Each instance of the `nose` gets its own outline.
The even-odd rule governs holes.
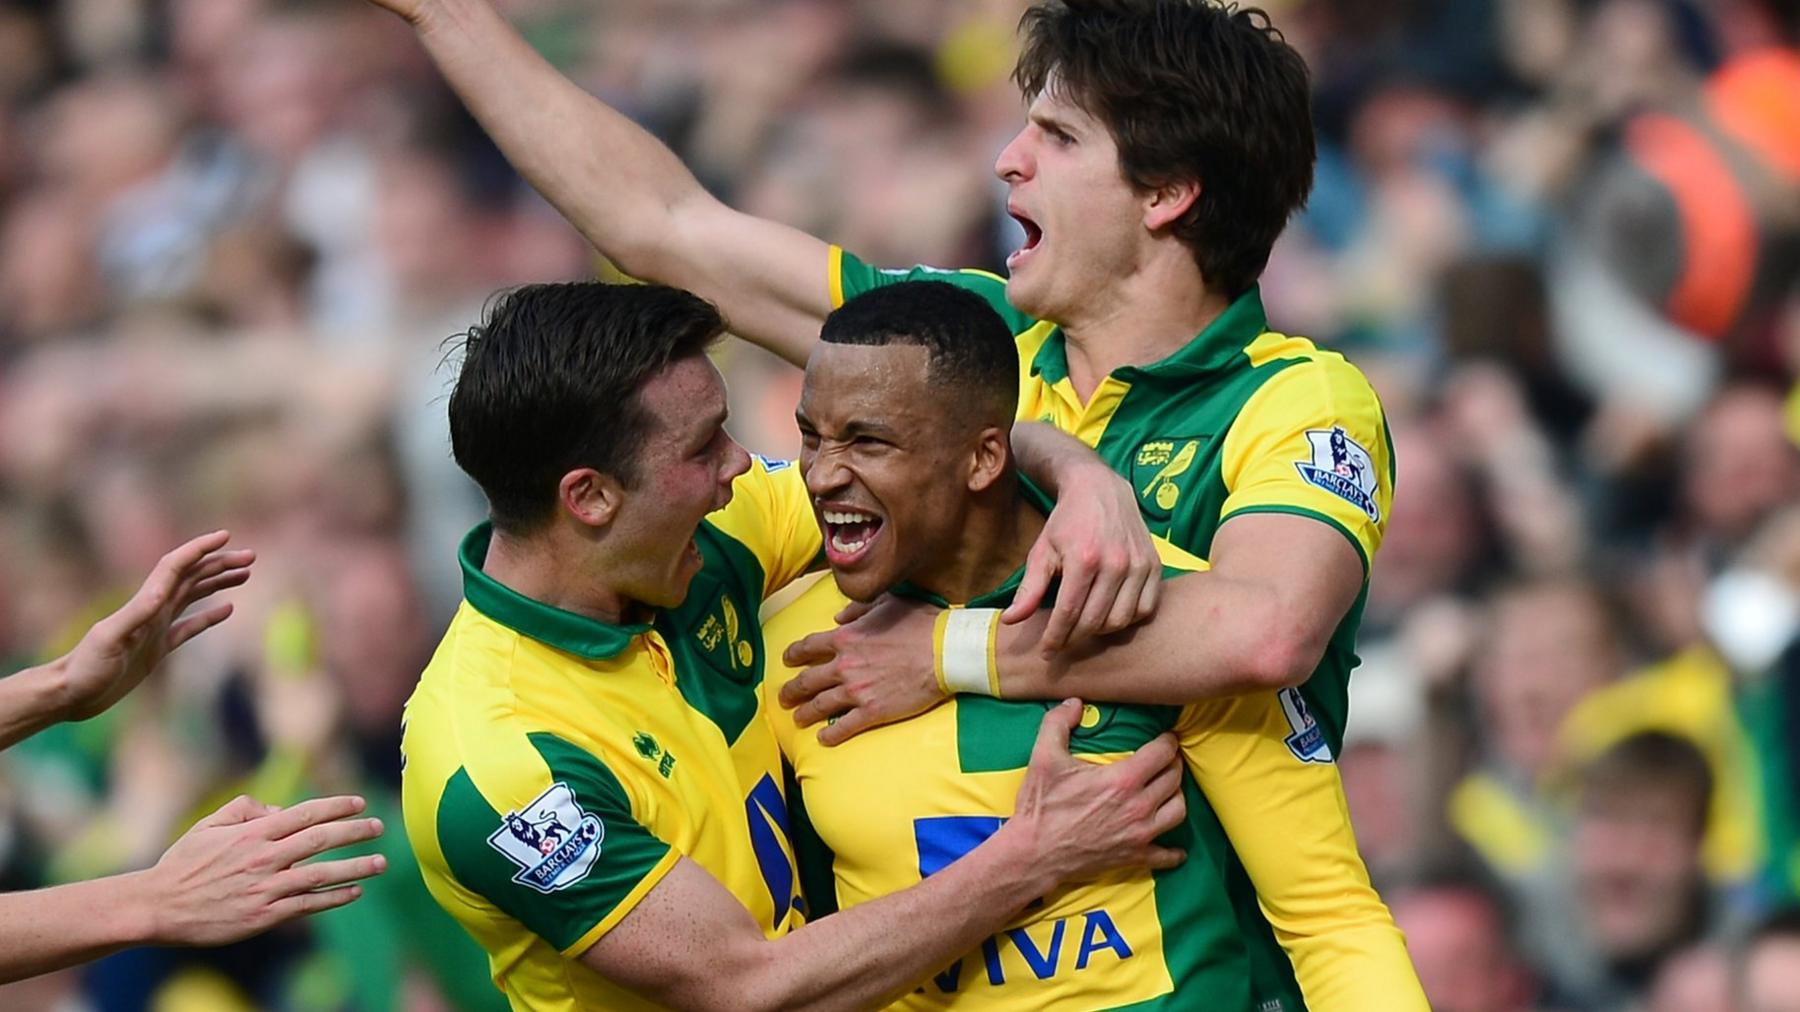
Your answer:
[[[808,492],[815,500],[827,498],[847,485],[849,480],[849,472],[838,459],[836,454],[826,448],[808,455],[803,453],[801,462]]]
[[[1009,183],[1016,183],[1029,177],[1030,161],[1026,147],[1026,136],[1029,130],[1028,126],[1018,133],[1002,150],[997,157],[994,167],[995,174],[1001,179]]]
[[[729,447],[726,465],[721,472],[721,484],[729,488],[735,479],[748,471],[750,464],[750,458],[748,452],[734,439],[727,436]]]

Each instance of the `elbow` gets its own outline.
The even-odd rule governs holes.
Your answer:
[[[1253,643],[1242,669],[1248,689],[1276,691],[1301,685],[1308,679],[1322,658],[1323,650],[1303,641],[1300,637],[1290,634],[1276,634],[1263,637]]]

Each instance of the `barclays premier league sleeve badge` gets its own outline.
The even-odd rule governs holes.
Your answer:
[[[1341,425],[1328,429],[1305,431],[1311,450],[1311,460],[1297,461],[1295,465],[1304,480],[1348,501],[1363,511],[1372,522],[1380,522],[1379,506],[1376,499],[1377,477],[1371,457],[1367,450],[1348,435]]]
[[[583,812],[569,787],[559,781],[520,811],[507,814],[501,827],[488,837],[488,843],[520,868],[512,881],[546,894],[560,890],[581,881],[591,870],[601,850],[604,828],[599,817]]]

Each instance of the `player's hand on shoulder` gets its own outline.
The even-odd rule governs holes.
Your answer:
[[[825,745],[837,745],[866,729],[912,717],[945,700],[936,678],[933,632],[938,608],[885,595],[872,605],[851,605],[837,615],[838,627],[809,635],[787,647],[782,658],[788,666],[805,668],[779,690],[780,705],[794,710],[796,723],[800,728],[827,721],[818,738]]]
[[[1069,750],[1070,736],[1083,717],[1082,701],[1070,699],[1051,708],[1044,718],[1014,810],[1003,831],[1027,836],[1029,846],[1059,882],[1082,880],[1119,867],[1170,868],[1185,860],[1183,851],[1157,845],[1156,838],[1180,825],[1187,815],[1181,788],[1183,769],[1180,753],[1173,735],[1160,735],[1126,759],[1103,765],[1076,759]]]
[[[242,795],[198,822],[170,847],[154,867],[134,877],[152,924],[149,938],[158,944],[208,946],[230,943],[307,914],[344,905],[362,894],[355,882],[385,871],[387,859],[379,854],[301,864],[325,851],[375,839],[384,828],[377,818],[355,818],[367,805],[361,797],[341,796],[309,800],[282,810]]]
[[[1096,460],[1083,481],[1064,481],[1060,496],[1028,557],[1024,578],[1011,606],[1003,613],[1003,622],[1016,623],[1029,618],[1041,605],[1053,581],[1061,577],[1056,602],[1040,645],[1049,654],[1074,641],[1120,631],[1153,616],[1161,589],[1162,566],[1150,535],[1137,508],[1137,498],[1128,482]]]

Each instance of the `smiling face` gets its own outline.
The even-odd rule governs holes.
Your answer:
[[[1009,185],[1007,210],[1025,229],[1025,245],[1008,256],[1008,301],[1033,317],[1068,324],[1074,315],[1097,310],[1100,296],[1141,264],[1153,235],[1145,224],[1145,196],[1124,178],[1115,141],[1098,120],[1050,86],[1031,101],[1027,124],[999,154],[994,172]]]
[[[705,357],[696,355],[675,361],[645,382],[639,392],[640,403],[651,419],[651,431],[640,447],[635,466],[638,481],[620,493],[622,500],[608,535],[633,548],[609,568],[606,581],[624,598],[663,609],[680,604],[703,561],[693,536],[704,516],[730,502],[732,481],[749,468],[748,454],[725,432],[726,404],[724,383],[716,368]]]
[[[826,555],[840,590],[854,600],[867,601],[955,551],[969,505],[969,484],[976,444],[965,426],[957,426],[930,380],[930,351],[921,345],[895,344],[875,346],[820,343],[809,361],[797,419],[802,435],[801,464],[824,538]]]

